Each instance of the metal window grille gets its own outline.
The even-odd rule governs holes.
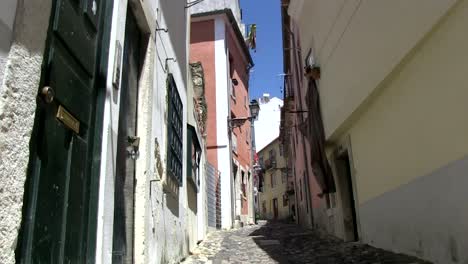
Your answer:
[[[174,178],[178,182],[179,186],[182,186],[183,143],[183,106],[173,76],[169,74],[167,82],[168,104],[168,111],[169,123],[167,127],[168,142],[167,153],[167,167],[169,176]]]

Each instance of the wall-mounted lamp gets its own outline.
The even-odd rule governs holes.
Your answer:
[[[250,121],[252,121],[256,119],[258,115],[260,108],[259,104],[258,104],[257,100],[252,100],[249,106],[250,111],[250,115],[249,117],[233,118],[228,118],[228,125],[230,129],[242,126],[247,120]]]
[[[320,72],[321,74],[320,68],[316,63],[315,58],[314,58],[312,49],[309,49],[305,61],[305,65],[304,69],[305,71],[304,75],[309,78],[316,80],[320,79]]]

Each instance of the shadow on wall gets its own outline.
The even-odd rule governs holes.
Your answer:
[[[187,191],[188,205],[189,209],[196,215],[198,210],[197,209],[197,192],[194,187],[189,184],[187,187]]]
[[[170,36],[166,39],[169,39],[174,50],[175,54],[168,53],[166,54],[167,58],[173,58],[177,60],[173,63],[178,63],[178,67],[181,71],[181,76],[185,83],[187,83],[186,76],[187,64],[187,60],[186,43],[187,45],[186,25],[189,14],[186,14],[185,1],[161,0],[159,14],[164,18],[160,20],[165,21],[165,24],[160,24],[158,27],[168,29],[167,33],[163,31],[157,32],[160,34],[167,34]],[[166,37],[167,36],[159,35],[162,37]],[[165,47],[166,50],[169,47]]]
[[[170,210],[173,215],[178,218],[179,216],[179,195],[171,194],[167,194],[166,197],[166,208]]]
[[[409,264],[413,263],[426,264],[430,263],[411,257],[386,251],[369,246],[355,243],[346,243],[334,237],[322,234],[315,230],[301,228],[294,224],[287,224],[279,222],[269,222],[260,228],[249,234],[257,245],[273,259],[279,263],[388,263]]]

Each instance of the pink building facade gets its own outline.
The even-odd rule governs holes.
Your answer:
[[[312,110],[313,106],[310,99],[315,91],[315,81],[305,75],[300,46],[300,37],[296,23],[290,18],[287,12],[289,0],[282,0],[283,34],[284,76],[284,84],[285,90],[280,131],[280,138],[285,147],[285,151],[288,158],[288,165],[291,169],[295,190],[294,194],[296,202],[296,222],[303,226],[320,228],[328,231],[330,220],[327,215],[327,208],[331,200],[329,194],[334,188],[332,176],[326,163],[321,166],[323,154],[317,146],[321,138],[316,128],[317,120],[321,120],[320,114]]]
[[[202,13],[192,14],[190,50],[190,63],[201,62],[204,69],[205,79],[205,91],[208,109],[207,126],[207,152],[208,162],[220,171],[221,189],[222,228],[230,228],[236,220],[246,223],[253,222],[253,210],[248,210],[252,205],[252,194],[251,145],[251,125],[248,121],[238,127],[231,128],[228,119],[233,118],[249,117],[249,94],[248,90],[249,70],[253,65],[244,37],[230,8],[217,11],[209,11]]]

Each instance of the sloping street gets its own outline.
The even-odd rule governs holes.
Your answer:
[[[314,231],[302,229],[296,225],[280,223],[261,223],[257,225],[226,231],[217,231],[210,234],[206,240],[201,243],[183,263],[187,264],[210,263],[295,263],[328,264],[360,263],[365,264],[422,264],[427,262],[401,254],[397,254],[358,243],[345,243],[332,237],[320,234]]]

